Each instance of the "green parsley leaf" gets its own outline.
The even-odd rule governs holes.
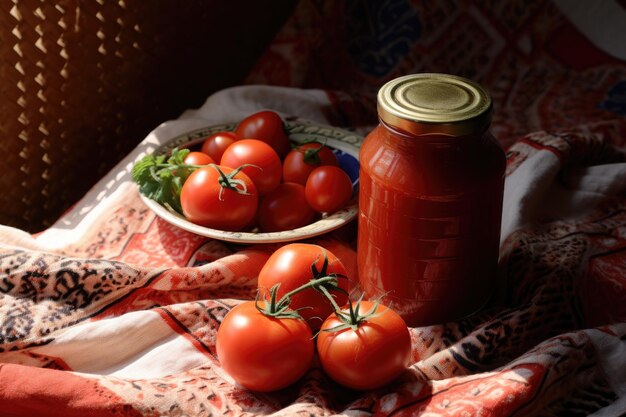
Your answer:
[[[185,149],[179,150],[175,148],[167,159],[165,155],[147,155],[140,160],[136,162],[131,171],[131,176],[133,181],[138,184],[140,193],[148,198],[152,199],[165,206],[182,214],[182,208],[180,204],[180,193],[185,180],[200,166],[185,164],[184,160],[189,153],[189,149]]]

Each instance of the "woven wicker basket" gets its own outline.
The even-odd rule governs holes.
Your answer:
[[[198,106],[212,91],[240,82],[292,10],[291,1],[274,1],[271,12],[260,2],[245,1],[103,0],[5,0],[0,3],[0,151],[3,158],[3,172],[0,178],[0,222],[34,232],[45,228],[83,194],[157,124],[178,115],[184,109]]]

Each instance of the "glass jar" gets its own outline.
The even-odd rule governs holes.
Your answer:
[[[481,308],[493,291],[499,253],[499,242],[505,166],[505,153],[488,130],[491,121],[492,103],[488,92],[477,84],[463,78],[444,74],[415,74],[393,80],[383,86],[378,93],[378,111],[380,123],[366,138],[360,150],[360,174],[358,230],[358,268],[361,287],[369,298],[380,297],[383,303],[392,307],[412,326],[430,325],[462,318]]]

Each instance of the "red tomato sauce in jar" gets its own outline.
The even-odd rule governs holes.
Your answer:
[[[383,303],[391,306],[412,326],[431,325],[461,318],[475,312],[485,304],[494,289],[498,257],[505,163],[504,151],[488,131],[491,118],[491,100],[488,93],[478,85],[462,78],[441,74],[417,74],[396,79],[382,86],[378,96],[379,125],[366,138],[360,150],[359,216],[358,221],[358,268],[361,287],[369,298],[382,297]]]

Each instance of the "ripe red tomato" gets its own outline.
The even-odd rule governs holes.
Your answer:
[[[350,285],[349,280],[345,278],[346,272],[345,268],[339,259],[332,253],[317,245],[297,243],[285,245],[274,252],[259,273],[258,280],[259,293],[262,299],[269,299],[269,291],[274,285],[281,283],[276,296],[281,297],[286,293],[295,289],[315,278],[311,268],[313,264],[318,272],[322,272],[324,263],[324,255],[329,260],[325,275],[337,274],[345,277],[336,279],[340,288],[348,293]],[[292,296],[290,307],[294,310],[298,310],[314,331],[319,329],[324,317],[328,316],[333,310],[333,306],[325,296],[314,288],[309,288]],[[348,300],[346,294],[337,290],[333,290],[329,293],[334,296],[337,304],[342,307]]]
[[[348,243],[348,239],[344,239],[338,238],[339,234],[336,232],[331,235],[327,234],[315,238],[308,243],[313,243],[323,247],[334,254],[341,261],[345,268],[348,276],[352,282],[358,282],[358,275],[357,258],[355,249],[352,245]],[[350,234],[350,240],[357,234]],[[354,232],[356,232],[356,228],[355,226]]]
[[[184,162],[185,164],[194,165],[207,165],[215,162],[210,156],[205,153],[201,152],[191,152],[185,157]]]
[[[220,163],[223,152],[234,142],[238,139],[235,133],[227,131],[222,132],[218,132],[210,136],[205,139],[202,146],[201,151],[209,155],[216,163]]]
[[[336,331],[326,331],[344,323],[334,313],[325,320],[317,337],[317,350],[320,361],[325,372],[334,380],[342,385],[353,389],[364,390],[376,389],[390,382],[401,374],[409,366],[411,359],[411,340],[409,331],[405,322],[397,313],[385,306],[379,305],[377,311],[381,314],[370,317],[360,323],[355,331],[349,327]],[[374,306],[374,302],[368,301],[361,301],[360,314],[368,314]],[[348,313],[347,308],[343,312]]]
[[[239,139],[256,139],[265,142],[274,149],[282,160],[290,150],[290,143],[287,135],[284,129],[283,121],[279,115],[272,111],[267,110],[254,113],[242,120],[238,125],[235,131],[235,133]]]
[[[226,167],[219,167],[215,165],[209,165],[193,172],[184,183],[181,191],[180,200],[184,216],[192,222],[207,227],[223,230],[236,231],[248,225],[254,218],[258,203],[258,196],[255,185],[245,173],[239,172],[230,179],[231,188],[223,186],[223,179],[219,172],[218,168],[226,175],[232,175],[233,169]]]
[[[259,195],[264,195],[274,189],[280,184],[282,175],[282,168],[280,159],[276,152],[267,144],[259,140],[253,139],[243,139],[235,142],[225,150],[220,163],[222,165],[234,168],[238,167],[244,164],[251,164],[256,166],[247,167],[243,169],[243,172],[250,177],[255,184]]]
[[[293,182],[305,185],[309,175],[316,167],[328,165],[338,166],[338,162],[337,158],[330,148],[318,142],[310,142],[299,146],[288,153],[283,163],[283,182]]]
[[[341,168],[333,166],[322,166],[313,170],[309,176],[305,188],[305,192],[307,200],[313,209],[320,212],[332,213],[345,206],[352,196],[352,184],[350,178]]]
[[[314,344],[311,331],[305,320],[293,318],[276,318],[265,315],[256,308],[254,301],[246,301],[233,308],[224,318],[217,332],[216,347],[218,358],[223,369],[237,382],[250,390],[265,392],[277,390],[286,387],[301,378],[311,366],[314,353]],[[259,301],[259,305],[264,305],[264,301]]]
[[[312,222],[316,214],[307,202],[305,195],[305,190],[303,185],[288,182],[281,184],[275,189],[261,199],[258,210],[258,223],[261,230],[267,232],[271,232],[289,230],[304,226]]]

